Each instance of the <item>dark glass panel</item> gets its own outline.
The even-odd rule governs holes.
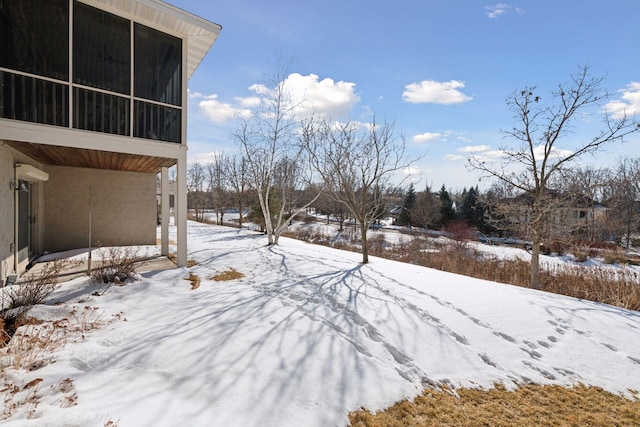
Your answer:
[[[0,117],[10,119],[67,127],[69,126],[68,111],[68,86],[66,85],[45,80],[0,71]]]
[[[135,118],[134,137],[180,143],[181,141],[181,110],[176,108],[172,108],[156,104],[139,101],[135,101],[134,114]]]
[[[135,76],[135,96],[159,102],[180,106],[182,102],[181,86],[182,72],[181,64],[182,54],[182,43],[180,39],[155,30],[139,24],[135,24],[134,54],[135,58],[134,72]]]
[[[130,94],[131,63],[130,52],[131,45],[130,36],[130,21],[92,7],[76,2],[74,9],[74,82],[84,85],[125,94]]]
[[[128,98],[118,96],[100,92],[74,87],[73,92],[73,106],[74,116],[73,127],[79,129],[94,131],[105,133],[121,135],[130,135],[130,102]]]
[[[68,65],[69,61],[69,19],[68,0],[0,0],[0,66],[6,68],[68,81],[69,75]]]

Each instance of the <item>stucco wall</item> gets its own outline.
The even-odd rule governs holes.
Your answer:
[[[42,169],[42,165],[29,157],[13,149],[0,140],[0,284],[4,283],[5,278],[9,274],[15,274],[14,267],[14,259],[13,246],[15,235],[14,223],[15,219],[15,214],[14,193],[11,184],[15,177],[14,163],[23,163],[32,165],[38,168]],[[41,225],[39,220],[41,211],[41,197],[42,185],[38,183],[38,188],[34,188],[40,198],[36,201],[35,212],[36,224],[33,231],[36,235],[36,247],[33,248],[34,252],[39,253],[42,248],[38,246],[39,238],[41,235]],[[17,273],[23,273],[22,270]]]
[[[0,282],[3,284],[7,274],[12,269],[13,261],[12,244],[14,240],[14,214],[13,193],[10,186],[14,173],[14,158],[10,148],[0,142]]]
[[[46,166],[45,171],[49,172],[49,180],[45,185],[44,205],[45,219],[45,233],[44,246],[47,251],[54,252],[77,248],[88,247],[89,223],[89,187],[91,187],[92,213],[92,242],[94,246],[99,242],[105,245],[125,245],[156,244],[157,209],[156,204],[156,175],[151,174],[54,166]]]

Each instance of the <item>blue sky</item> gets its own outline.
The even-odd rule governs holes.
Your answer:
[[[477,0],[324,0],[320,1],[290,0],[217,0],[213,1],[167,0],[174,5],[223,26],[219,38],[190,81],[188,142],[190,159],[205,159],[212,153],[236,151],[230,134],[237,125],[234,115],[246,115],[256,91],[249,89],[274,72],[277,56],[292,60],[290,81],[295,90],[306,94],[320,111],[333,118],[368,122],[374,113],[378,120],[394,121],[396,130],[405,137],[411,156],[423,158],[416,164],[419,190],[427,184],[437,189],[443,184],[453,190],[478,185],[479,175],[464,168],[469,150],[494,155],[499,146],[509,143],[500,132],[515,125],[505,101],[511,93],[525,86],[537,86],[543,99],[581,66],[588,65],[593,76],[604,77],[603,87],[611,94],[609,109],[622,106],[630,116],[636,111],[640,120],[640,33],[638,29],[640,2],[636,0],[535,0],[502,3]],[[598,156],[583,159],[593,166],[603,166],[625,156],[640,157],[640,136],[634,135],[623,145],[614,145]],[[562,149],[571,149],[571,144],[594,135],[603,118],[601,109],[579,119]]]

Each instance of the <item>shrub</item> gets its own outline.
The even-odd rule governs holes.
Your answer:
[[[2,308],[4,313],[10,310],[23,307],[27,307],[42,303],[54,292],[58,285],[57,280],[60,273],[70,262],[63,260],[57,260],[45,264],[38,276],[34,274],[28,275],[16,284],[6,288],[3,294]]]
[[[583,250],[577,249],[573,251],[573,253],[574,257],[577,262],[585,262],[588,260],[589,256],[589,254]]]
[[[136,273],[136,264],[140,259],[134,247],[119,247],[113,246],[106,249],[107,255],[107,259],[97,263],[97,266],[93,267],[90,273],[90,277],[94,283],[110,283],[123,284],[129,279],[135,278]]]
[[[607,264],[623,263],[627,261],[626,260],[625,255],[618,251],[607,251],[604,255],[604,263]]]
[[[387,246],[386,241],[385,235],[382,233],[377,233],[367,240],[369,247],[370,253],[377,256],[381,256],[384,254],[386,246]]]

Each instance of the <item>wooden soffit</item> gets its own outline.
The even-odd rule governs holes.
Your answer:
[[[12,141],[5,141],[9,146],[43,164],[61,166],[115,170],[148,173],[158,173],[162,167],[170,167],[176,164],[176,159],[94,150],[33,143]]]

